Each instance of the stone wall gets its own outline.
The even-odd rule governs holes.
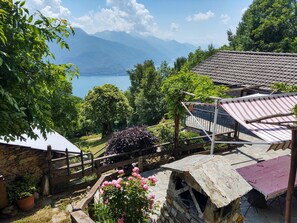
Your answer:
[[[232,202],[226,207],[218,209],[210,200],[211,199],[204,200],[205,204],[204,209],[200,209],[200,214],[197,210],[196,205],[200,207],[199,203],[203,200],[196,199],[197,203],[190,201],[194,201],[185,196],[180,198],[180,194],[184,193],[189,190],[186,188],[192,188],[192,190],[196,190],[192,187],[194,183],[185,177],[183,180],[184,187],[186,182],[188,183],[186,187],[177,189],[177,181],[176,179],[182,176],[182,174],[176,173],[172,173],[170,177],[166,198],[166,200],[160,212],[160,216],[157,223],[243,223],[243,217],[240,212],[240,198]],[[196,182],[196,187],[197,191],[202,191],[197,186]]]
[[[28,148],[17,147],[8,147],[4,145],[0,145],[0,175],[3,175],[8,183],[14,180],[16,176],[30,174],[40,180],[43,175],[47,170],[46,151],[37,150]]]

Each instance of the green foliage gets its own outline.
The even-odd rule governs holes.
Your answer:
[[[175,72],[179,72],[187,61],[187,58],[183,57],[179,57],[179,59],[178,57],[174,63],[174,68]]]
[[[20,1],[14,2],[10,0],[0,1],[0,105],[0,137],[6,140],[13,140],[16,138],[21,138],[21,134],[26,134],[32,138],[36,137],[33,131],[34,128],[39,128],[44,136],[50,129],[55,127],[53,115],[51,111],[53,107],[52,102],[56,99],[55,92],[60,91],[60,87],[74,75],[78,72],[72,65],[55,65],[49,62],[48,57],[54,57],[49,50],[48,42],[55,42],[62,47],[69,48],[64,39],[68,37],[73,32],[72,28],[68,25],[66,20],[60,19],[48,18],[39,13],[30,16],[28,11],[24,6],[24,2]]]
[[[37,191],[37,184],[35,179],[30,175],[26,175],[24,176],[18,177],[9,185],[8,190],[8,198],[11,203],[17,200],[27,197],[31,196],[33,193]]]
[[[295,0],[254,0],[253,2],[244,14],[242,20],[239,24],[235,35],[230,30],[227,32],[230,48],[235,50],[252,51],[275,52],[297,52],[297,5]]]
[[[160,90],[164,76],[168,75],[169,69],[167,65],[163,63],[162,69],[158,72],[155,67],[153,61],[149,60],[144,62],[144,64],[137,64],[134,69],[128,71],[129,76],[130,74],[131,86],[127,94],[129,99],[130,104],[133,109],[132,124],[142,124],[151,125],[155,124],[159,122],[163,116],[164,112],[163,95]]]
[[[109,84],[104,84],[106,85],[94,87],[92,91],[91,89],[85,99],[84,108],[84,113],[87,119],[91,120],[97,127],[101,127],[102,131],[102,137],[103,137],[112,133],[114,122],[125,122],[129,117],[131,111],[131,107],[129,105],[128,101],[123,92],[119,90],[116,86]]]
[[[182,70],[177,74],[171,76],[165,80],[162,87],[162,91],[165,95],[164,99],[168,107],[169,114],[171,117],[175,114],[184,114],[185,110],[180,103],[183,101],[188,101],[194,99],[204,101],[210,96],[223,96],[227,88],[223,86],[216,86],[211,80],[208,76],[200,76],[196,74]],[[187,92],[194,93],[194,96],[187,94],[181,92]]]
[[[152,134],[144,128],[140,127],[132,127],[134,128],[129,128],[125,130],[115,133],[112,137],[108,142],[107,150],[107,154],[114,154],[128,152],[139,149],[143,149],[147,148],[151,146],[155,143],[157,142],[157,138]]]
[[[297,92],[297,86],[295,85],[290,85],[286,83],[279,83],[275,82],[277,83],[272,83],[271,89],[275,92]]]
[[[187,61],[184,65],[189,71],[193,68],[198,64],[202,62],[217,52],[218,52],[218,49],[215,49],[213,45],[211,44],[210,43],[207,50],[203,50],[200,48],[199,48],[193,53],[189,53]]]
[[[164,80],[168,77],[174,72],[173,70],[166,61],[162,61],[159,68],[158,67],[157,71],[161,77],[162,80]]]
[[[159,140],[161,143],[172,142],[174,141],[174,134],[175,128],[174,130],[174,125],[170,123],[165,123],[157,126],[152,130],[150,130]],[[181,131],[180,129],[179,134],[179,141],[182,141],[193,138],[198,136],[197,134],[190,131]],[[203,141],[202,139],[198,139],[196,140],[192,140],[188,143],[186,144],[195,144]]]
[[[123,170],[119,171],[120,175],[118,179],[110,182],[106,181],[101,185],[103,203],[107,206],[102,208],[102,203],[97,206],[97,212],[95,208],[95,215],[97,219],[102,221],[102,215],[110,219],[118,222],[133,223],[144,223],[148,221],[149,215],[154,212],[155,207],[155,195],[149,195],[148,188],[150,186],[154,186],[157,181],[155,177],[143,178],[139,175],[139,169],[134,167],[132,176],[125,178],[120,178],[124,175]]]

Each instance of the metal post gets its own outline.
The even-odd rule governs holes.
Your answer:
[[[216,125],[217,125],[218,109],[218,99],[215,99],[215,109],[214,118],[213,129],[211,143],[211,149],[210,154],[213,155],[214,151],[215,141]]]
[[[285,219],[285,223],[291,223],[291,214],[292,204],[292,200],[294,189],[296,176],[297,160],[297,129],[296,127],[292,129],[291,151],[291,158],[290,169],[288,185],[287,192],[286,200]]]

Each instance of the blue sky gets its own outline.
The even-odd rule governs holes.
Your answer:
[[[66,18],[74,27],[80,27],[88,33],[92,34],[96,32],[108,30],[111,31],[122,31],[130,33],[137,33],[143,35],[150,35],[165,39],[174,39],[180,42],[187,42],[198,46],[212,43],[217,46],[220,46],[227,43],[227,36],[226,31],[229,29],[235,31],[238,24],[244,11],[252,2],[252,0],[27,0],[27,7],[39,10],[47,16],[60,17]]]

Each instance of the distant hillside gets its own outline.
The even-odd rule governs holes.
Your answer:
[[[151,59],[157,64],[164,60],[172,62],[178,57],[183,56],[187,56],[189,52],[194,51],[195,47],[189,44],[182,44],[175,41],[167,41],[152,37],[137,37],[121,32],[107,32],[97,33],[94,35],[89,35],[80,29],[76,28],[75,31],[75,36],[69,37],[67,41],[70,47],[70,51],[66,50],[61,50],[57,44],[50,44],[50,47],[56,58],[56,63],[74,63],[79,67],[81,75],[95,76],[100,75],[125,75],[127,69],[130,69],[138,63],[143,63],[144,60]]]

